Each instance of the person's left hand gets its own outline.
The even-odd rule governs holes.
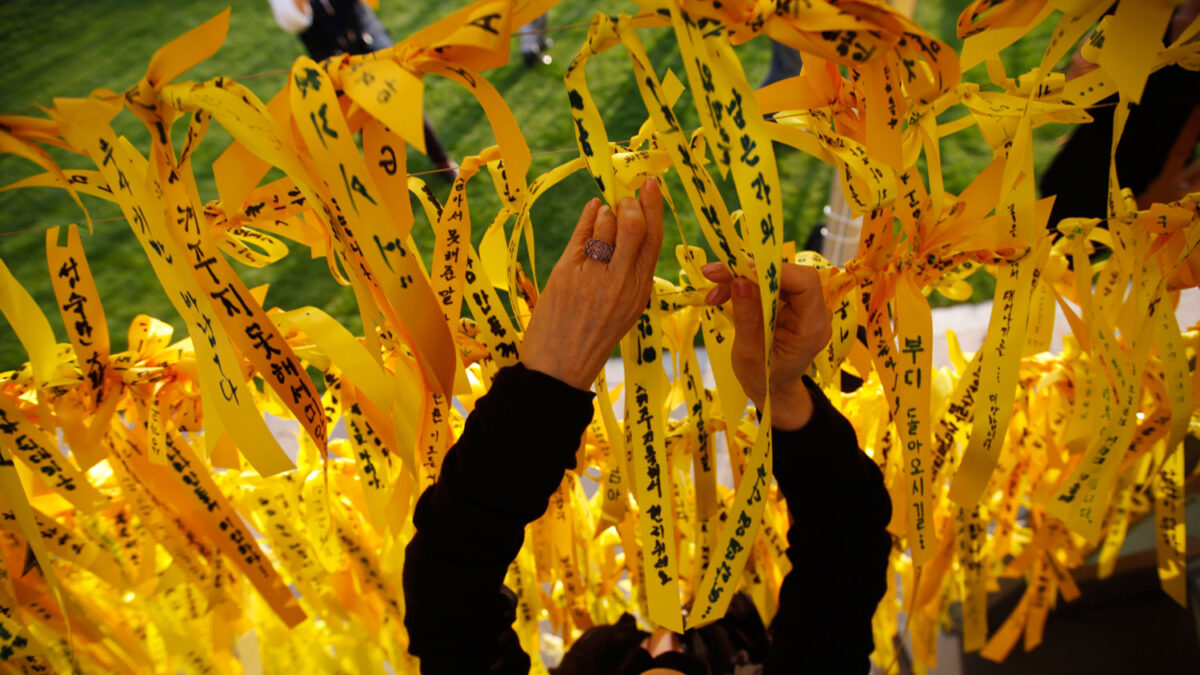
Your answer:
[[[659,185],[651,178],[646,178],[637,199],[626,197],[617,204],[616,213],[595,198],[586,205],[572,237],[552,272],[534,310],[524,338],[521,361],[529,369],[542,372],[581,390],[588,390],[615,347],[646,307],[663,238],[663,205]],[[604,262],[589,257],[584,250],[588,238],[614,244],[611,260]]]
[[[819,274],[813,268],[784,262],[780,276],[780,289],[771,359],[770,392],[772,400],[772,425],[780,430],[796,430],[806,425],[813,411],[812,400],[801,378],[832,336],[831,313],[825,303]],[[701,271],[707,279],[716,283],[705,299],[708,305],[720,305],[732,299],[734,334],[731,357],[734,372],[745,392],[759,409],[763,408],[766,393],[763,315],[759,288],[755,280],[737,277],[724,265],[718,262],[705,265]]]

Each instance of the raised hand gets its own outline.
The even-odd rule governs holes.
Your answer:
[[[595,198],[586,205],[571,240],[553,270],[536,306],[525,335],[521,361],[527,368],[547,374],[579,389],[587,390],[621,338],[631,327],[646,306],[663,237],[663,204],[659,185],[647,177],[637,198],[624,198],[617,204],[616,213]]]
[[[785,262],[780,277],[780,292],[772,354],[771,381],[772,425],[782,430],[799,429],[807,423],[812,413],[812,401],[801,378],[831,337],[831,314],[825,303],[819,277],[815,269]],[[765,397],[763,319],[759,288],[754,280],[734,276],[723,263],[711,263],[702,268],[703,276],[717,284],[706,297],[707,304],[720,305],[731,300],[735,335],[732,350],[732,368],[747,395],[761,410]]]

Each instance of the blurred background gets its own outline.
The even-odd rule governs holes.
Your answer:
[[[59,0],[5,0],[0,9],[0,114],[39,115],[38,105],[50,105],[54,97],[83,97],[99,87],[121,92],[138,81],[156,48],[226,8],[228,1],[200,0],[189,2],[97,0],[82,3]],[[587,23],[599,5],[585,0],[563,0],[549,12],[545,27],[546,57],[528,63],[514,34],[510,64],[485,73],[511,108],[535,156],[529,180],[577,155],[562,75],[587,33]],[[82,237],[118,350],[132,318],[141,312],[174,323],[179,338],[185,333],[116,205],[81,195],[96,222],[94,235]],[[266,102],[282,87],[288,67],[305,49],[300,40],[278,27],[267,0],[242,0],[234,5],[228,39],[217,53],[179,79],[200,81],[218,76],[236,77]],[[65,191],[45,187],[0,192],[0,256],[44,309],[59,338],[63,338],[44,259],[45,228],[85,221]],[[271,282],[266,307],[319,306],[356,333],[362,329],[350,288],[336,285],[322,260],[312,260],[304,247],[292,244],[290,256],[259,270],[233,262],[249,286]],[[830,193],[831,167],[797,151],[777,145],[787,236],[801,248],[822,221]],[[426,78],[425,112],[452,158],[459,159],[496,143],[482,110],[457,84],[434,76]],[[631,137],[646,117],[625,52],[614,49],[589,62],[588,79],[612,141]],[[598,193],[584,171],[575,173],[537,203],[533,211],[538,279],[543,284],[585,202]],[[991,152],[975,127],[942,139],[945,187],[956,194],[991,160]],[[469,0],[446,0],[438,3],[379,0],[377,14],[395,41],[466,4]],[[915,19],[957,50],[956,20],[968,0],[934,1],[916,2]],[[204,201],[217,198],[210,166],[231,138],[215,123],[195,155],[196,178]],[[1001,54],[1009,75],[1027,71],[1039,61],[1051,26],[1049,22]],[[468,186],[476,244],[500,205],[486,176]],[[685,79],[671,30],[642,30],[647,51],[660,73],[671,67]],[[756,85],[767,75],[772,44],[761,37],[737,48],[750,82]],[[8,153],[0,156],[0,187],[41,172],[34,164]],[[1038,170],[1053,156],[1067,127],[1053,125],[1035,129]],[[8,325],[0,325],[0,370],[18,366],[27,358]],[[673,247],[680,242],[677,230],[669,221],[658,275],[675,280],[678,274]],[[141,149],[150,146],[146,130],[132,115],[123,111],[113,126]],[[700,246],[699,229],[673,171],[667,180],[680,205],[684,231]],[[427,259],[433,250],[430,230],[419,209],[414,236]],[[982,272],[972,277],[974,303],[991,298],[992,277]],[[434,162],[409,148],[409,173],[435,170]],[[48,148],[65,168],[88,168],[88,159]],[[451,185],[441,172],[421,176],[442,199]],[[676,110],[686,128],[698,126],[697,116],[686,100]],[[637,4],[618,1],[603,4],[606,13],[637,13]],[[737,202],[731,181],[721,185],[732,209]],[[966,74],[967,80],[987,81],[982,65]],[[945,113],[943,123],[966,113],[960,106]],[[930,299],[936,305],[950,302],[936,293]]]

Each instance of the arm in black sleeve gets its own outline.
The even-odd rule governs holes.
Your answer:
[[[873,649],[871,618],[886,589],[886,578],[891,539],[885,528],[891,517],[891,504],[878,466],[860,450],[853,427],[806,376],[805,382],[813,401],[813,416],[801,430],[792,431],[774,430],[774,474],[794,520],[788,532],[788,555],[793,567],[782,583],[779,610],[771,625],[772,649],[764,673],[868,673],[869,655]]]
[[[513,629],[514,597],[502,587],[506,569],[522,545],[525,525],[543,515],[566,470],[575,467],[575,455],[583,432],[592,415],[591,395],[548,376],[519,365],[499,371],[488,394],[480,398],[467,420],[462,436],[446,455],[438,480],[421,494],[414,512],[415,535],[407,547],[403,578],[410,652],[421,660],[421,670],[425,675],[447,673],[527,673],[531,662],[521,649]]]

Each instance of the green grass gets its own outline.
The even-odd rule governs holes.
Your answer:
[[[0,5],[0,36],[6,68],[0,74],[0,114],[37,114],[36,104],[48,105],[55,96],[84,96],[98,87],[121,92],[140,78],[155,48],[224,9],[227,3],[205,0],[189,2],[94,0],[87,2],[9,0]],[[522,67],[514,39],[514,63],[485,74],[510,106],[535,155],[530,178],[571,158],[575,143],[561,74],[587,33],[583,27],[554,32],[553,65],[536,69]],[[124,334],[133,316],[143,313],[172,322],[181,338],[184,331],[129,228],[121,219],[98,223],[84,242],[109,321],[114,351],[125,348]],[[0,255],[47,314],[60,342],[66,339],[55,307],[44,256],[45,228],[84,220],[64,191],[38,188],[0,193]],[[265,1],[239,3],[232,15],[229,37],[218,53],[179,79],[201,80],[220,75],[238,77],[287,69],[303,49],[298,39],[276,28]],[[335,284],[322,260],[310,260],[304,248],[294,246],[292,255],[262,270],[236,265],[249,285],[271,282],[267,306],[296,307],[311,304],[325,309],[355,331],[361,330],[352,292]],[[453,156],[460,158],[495,143],[482,110],[461,88],[445,79],[427,77],[425,109]],[[820,216],[829,191],[831,169],[801,153],[784,148],[778,155],[788,238],[803,243]],[[612,140],[630,137],[646,117],[624,52],[614,49],[589,65],[589,81]],[[537,271],[542,284],[566,241],[582,204],[597,191],[582,171],[564,181],[534,206]],[[977,132],[970,130],[943,140],[945,186],[957,193],[991,160],[991,152]],[[379,15],[397,40],[467,2],[418,3],[383,0]],[[939,2],[925,0],[918,5],[917,21],[957,48],[953,24],[967,1]],[[217,198],[209,166],[229,142],[230,136],[214,123],[194,158],[202,199]],[[642,30],[646,48],[660,75],[669,67],[685,79],[671,30]],[[469,190],[475,242],[500,206],[486,176],[479,176]],[[1043,25],[1038,34],[1003,53],[1010,75],[1036,65],[1049,28]],[[551,11],[552,27],[588,21],[598,4],[582,0],[565,0]],[[765,76],[770,49],[764,38],[738,48],[751,83]],[[9,326],[0,324],[0,369],[13,367],[27,358]],[[39,172],[37,167],[12,155],[0,155],[0,186]],[[668,181],[692,244],[702,242],[692,212],[673,172]],[[147,132],[129,113],[122,113],[114,127],[142,149],[149,147]],[[1065,130],[1046,127],[1036,130],[1036,161],[1040,169],[1055,150],[1052,141]],[[677,272],[673,251],[680,237],[669,222],[658,274],[673,278]],[[243,81],[265,101],[284,83],[278,73]],[[114,204],[83,197],[94,219],[120,215]],[[425,257],[433,251],[428,227],[419,215],[415,235]],[[683,124],[693,128],[698,121],[686,93],[677,107]],[[90,168],[87,159],[54,150],[54,155],[65,167]],[[977,274],[975,301],[990,297],[990,278]],[[410,172],[432,169],[428,160],[409,150]],[[604,3],[608,12],[636,12],[632,2]],[[434,176],[426,176],[436,193],[445,197],[450,184]],[[729,204],[737,203],[731,183],[722,186]],[[982,67],[967,76],[982,81]]]

